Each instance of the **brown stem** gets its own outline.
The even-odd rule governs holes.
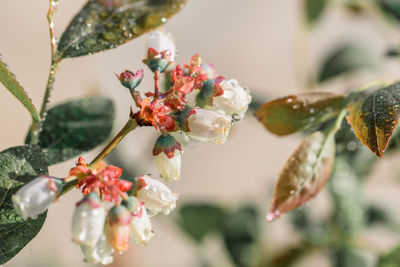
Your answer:
[[[89,165],[90,168],[94,167],[97,163],[106,157],[118,144],[128,133],[135,129],[138,125],[136,119],[129,118],[128,122],[125,125],[121,130],[113,139],[99,154]]]
[[[133,130],[138,126],[138,121],[134,118],[130,117],[126,124],[125,125],[121,130],[111,141],[98,155],[89,165],[89,168],[93,168],[97,163],[105,158],[118,144],[127,134]],[[64,195],[66,193],[72,189],[77,185],[78,181],[76,178],[70,180],[65,184],[61,193],[60,196]]]

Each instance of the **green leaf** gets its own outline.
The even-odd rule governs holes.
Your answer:
[[[83,8],[73,19],[71,23],[63,34],[58,45],[58,55],[60,58],[77,57],[99,52],[108,49],[114,48],[131,40],[147,32],[160,26],[165,23],[167,19],[182,9],[186,0],[120,0],[116,1],[100,0],[89,0]]]
[[[40,135],[38,145],[44,150],[49,164],[55,164],[79,155],[84,152],[92,149],[104,142],[109,136],[112,129],[114,118],[114,108],[111,100],[101,97],[87,97],[81,99],[69,101],[63,104],[51,108],[48,112],[47,118],[43,125],[43,129]],[[29,134],[28,136],[26,140],[29,140]]]
[[[225,221],[223,228],[224,243],[229,254],[235,265],[240,267],[255,266],[255,262],[257,262],[259,256],[257,249],[260,234],[259,215],[256,209],[252,206],[243,206],[228,216]]]
[[[376,0],[377,5],[386,13],[389,14],[395,18],[396,18],[397,21],[400,21],[400,1],[396,0]]]
[[[374,153],[378,156],[382,157],[400,117],[400,82],[397,82],[386,87],[386,84],[378,83],[371,86],[364,90],[355,93],[351,96],[347,107],[349,112],[348,120],[356,136]]]
[[[325,134],[320,131],[318,131],[305,138],[286,162],[278,178],[274,191],[270,210],[266,218],[268,221],[272,221],[283,214],[296,208],[302,205],[313,198],[324,186],[329,178],[332,172],[335,155],[335,144],[334,133]]]
[[[16,79],[14,75],[9,71],[7,65],[3,62],[1,60],[1,55],[0,57],[0,81],[4,86],[7,89],[20,101],[29,112],[31,116],[33,121],[38,122],[40,121],[40,117],[35,107],[32,103],[31,99],[28,96],[26,92],[19,83]]]
[[[323,13],[327,5],[327,0],[304,0],[304,7],[306,19],[307,23],[311,25],[315,23],[316,23]]]
[[[185,232],[197,242],[202,242],[205,236],[210,233],[219,231],[222,224],[226,216],[225,210],[220,207],[211,204],[201,203],[195,203],[191,204],[186,204],[182,206],[179,210],[179,215],[178,223]]]
[[[28,243],[35,237],[40,230],[46,218],[46,213],[42,214],[35,220],[29,219],[25,221],[16,213],[12,203],[11,196],[22,186],[41,174],[48,175],[47,163],[45,159],[45,155],[39,147],[27,146],[19,146],[10,148],[0,152],[0,241],[0,264],[3,264],[12,258]]]
[[[309,93],[303,93],[281,98],[264,103],[257,111],[255,115],[260,122],[271,132],[278,135],[286,135],[305,130],[315,127],[328,120],[338,115],[341,110],[345,107],[345,100],[343,96],[337,94],[325,92],[313,92]]]
[[[381,256],[380,257],[378,262],[377,267],[398,267],[400,262],[400,246],[399,246],[385,254]]]
[[[374,63],[370,56],[370,53],[363,48],[352,44],[348,44],[339,47],[334,50],[322,63],[318,77],[318,82],[322,83],[334,78],[338,77],[340,75],[348,74],[359,70],[363,68],[372,67]]]

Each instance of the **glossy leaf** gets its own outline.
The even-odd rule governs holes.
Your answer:
[[[300,206],[311,199],[323,188],[330,176],[333,168],[335,153],[335,142],[333,134],[324,134],[323,132],[317,131],[306,138],[297,148],[287,161],[284,166],[280,174],[274,190],[271,206],[270,210],[266,218],[267,221],[272,221],[283,214]]]
[[[349,111],[348,120],[356,136],[374,153],[378,156],[382,157],[400,117],[400,83],[395,83],[386,87],[378,86],[374,86],[353,95],[347,106]]]
[[[324,60],[320,68],[320,71],[317,80],[321,83],[337,77],[340,75],[347,74],[359,70],[363,68],[372,67],[374,63],[370,55],[370,53],[363,48],[355,45],[345,45],[337,48]]]
[[[108,0],[89,0],[80,12],[76,15],[67,29],[63,34],[58,45],[58,53],[60,58],[77,57],[86,55],[117,47],[143,34],[164,24],[167,19],[182,9],[186,0],[118,0],[114,1]]]
[[[325,9],[327,4],[327,0],[304,0],[304,9],[307,23],[311,25],[315,23],[316,23],[323,13]]]
[[[112,129],[114,117],[114,109],[112,101],[108,99],[100,97],[88,97],[86,98],[69,101],[63,104],[51,108],[48,112],[47,118],[43,125],[43,129],[40,135],[38,145],[45,151],[49,164],[53,164],[64,161],[94,148],[104,142],[109,136]],[[27,140],[30,140],[28,135]]]
[[[336,116],[345,106],[345,101],[343,96],[337,94],[325,92],[313,92],[309,93],[303,93],[281,98],[264,103],[257,111],[255,115],[260,122],[271,132],[278,135],[286,135],[318,126],[323,122]]]
[[[24,106],[27,109],[31,116],[33,121],[39,122],[40,121],[40,117],[35,107],[32,103],[31,99],[28,96],[26,92],[19,83],[16,79],[14,75],[10,72],[6,64],[0,60],[0,83],[2,83],[6,89],[8,89]],[[1,60],[1,55],[0,58]]]
[[[258,259],[257,251],[256,251],[260,235],[259,215],[254,206],[243,206],[228,216],[223,227],[223,234],[225,246],[229,255],[236,266],[241,267],[254,266]]]
[[[25,221],[16,213],[12,203],[11,196],[22,186],[41,174],[48,174],[47,164],[44,154],[39,147],[23,146],[9,148],[9,149],[0,152],[0,241],[0,264],[3,264],[12,258],[28,243],[35,237],[40,230],[46,218],[46,213],[42,214],[35,220],[29,219]]]
[[[217,206],[209,204],[186,204],[179,209],[179,214],[180,216],[178,222],[182,229],[191,237],[198,242],[202,242],[205,236],[210,233],[220,230],[221,226],[225,219],[226,215],[225,210]]]

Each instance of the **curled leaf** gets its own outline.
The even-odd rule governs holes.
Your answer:
[[[345,101],[342,95],[326,92],[312,92],[308,93],[302,93],[281,98],[264,103],[257,111],[255,115],[260,122],[271,132],[278,135],[287,135],[295,132],[312,128],[338,115],[338,113],[345,107]]]
[[[286,162],[280,174],[275,187],[270,210],[266,218],[267,221],[272,221],[281,215],[302,205],[311,199],[323,188],[330,176],[333,168],[335,153],[335,145],[334,134],[326,134],[318,130],[306,138],[303,141]]]
[[[182,9],[186,0],[89,0],[80,12],[75,16],[65,32],[63,33],[58,46],[58,53],[60,58],[77,57],[86,55],[117,47],[147,32],[160,26],[165,23],[167,19]]]
[[[372,86],[353,95],[347,106],[349,113],[347,119],[351,126],[356,136],[374,153],[378,156],[382,157],[400,117],[400,82],[395,83],[385,87],[383,84]]]

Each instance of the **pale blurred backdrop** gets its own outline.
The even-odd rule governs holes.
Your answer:
[[[397,29],[368,16],[353,17],[339,7],[330,9],[321,22],[311,34],[307,33],[303,21],[300,0],[189,0],[186,8],[167,23],[165,28],[175,36],[179,52],[179,61],[187,61],[198,51],[203,59],[214,64],[218,72],[228,78],[235,78],[242,84],[248,86],[253,94],[262,100],[305,90],[306,81],[305,74],[313,73],[319,64],[318,59],[331,48],[344,40],[358,40],[371,50],[379,62],[380,68],[345,79],[340,79],[328,84],[324,90],[344,91],[375,79],[398,78],[400,64],[395,60],[382,62],[382,55],[389,44],[396,45],[400,40]],[[248,114],[242,123],[235,126],[229,139],[224,145],[202,143],[184,152],[182,181],[169,184],[171,188],[180,195],[180,201],[195,200],[214,201],[221,204],[234,207],[247,202],[256,202],[263,214],[267,212],[273,184],[283,163],[300,140],[299,136],[280,138],[265,131],[252,115]],[[47,78],[50,59],[47,20],[48,0],[0,0],[0,54],[29,93],[34,103],[40,106]],[[72,98],[95,94],[107,95],[113,99],[117,110],[117,117],[114,132],[123,126],[132,101],[113,74],[127,69],[136,70],[145,66],[140,62],[144,56],[146,34],[116,49],[94,55],[63,61],[56,81],[52,99],[53,104]],[[80,196],[77,191],[64,197],[50,208],[46,222],[38,236],[5,266],[87,266],[83,261],[79,247],[71,242],[70,225],[73,209]],[[196,252],[198,248],[173,223],[171,216],[158,216],[153,219],[155,236],[147,246],[131,245],[128,251],[122,255],[115,255],[113,266],[158,267],[197,266]],[[0,86],[0,115],[1,129],[0,150],[22,144],[30,122],[29,115],[10,93]],[[399,167],[394,157],[388,156],[381,161],[367,185],[367,198],[387,206],[395,214],[399,214],[399,183],[392,182],[398,177]],[[151,148],[155,135],[151,129],[138,129],[121,143],[124,163],[143,173],[158,174],[151,159]],[[284,218],[270,224],[262,221],[264,245],[271,251],[277,251],[288,244],[296,242],[296,237]],[[73,16],[85,4],[84,0],[61,0],[55,18],[57,36],[61,34]],[[383,230],[377,229],[367,234],[379,251],[383,251],[398,243],[400,236],[386,236]],[[220,244],[214,240],[206,240],[208,245],[205,254],[219,266],[231,266]],[[326,213],[329,207],[324,190],[310,205],[315,214]],[[323,255],[316,254],[306,258],[299,266],[330,266]],[[75,160],[70,161],[51,167],[50,173],[55,176],[64,177]],[[141,88],[151,88],[152,79],[148,71]],[[84,155],[89,160],[102,148]]]

